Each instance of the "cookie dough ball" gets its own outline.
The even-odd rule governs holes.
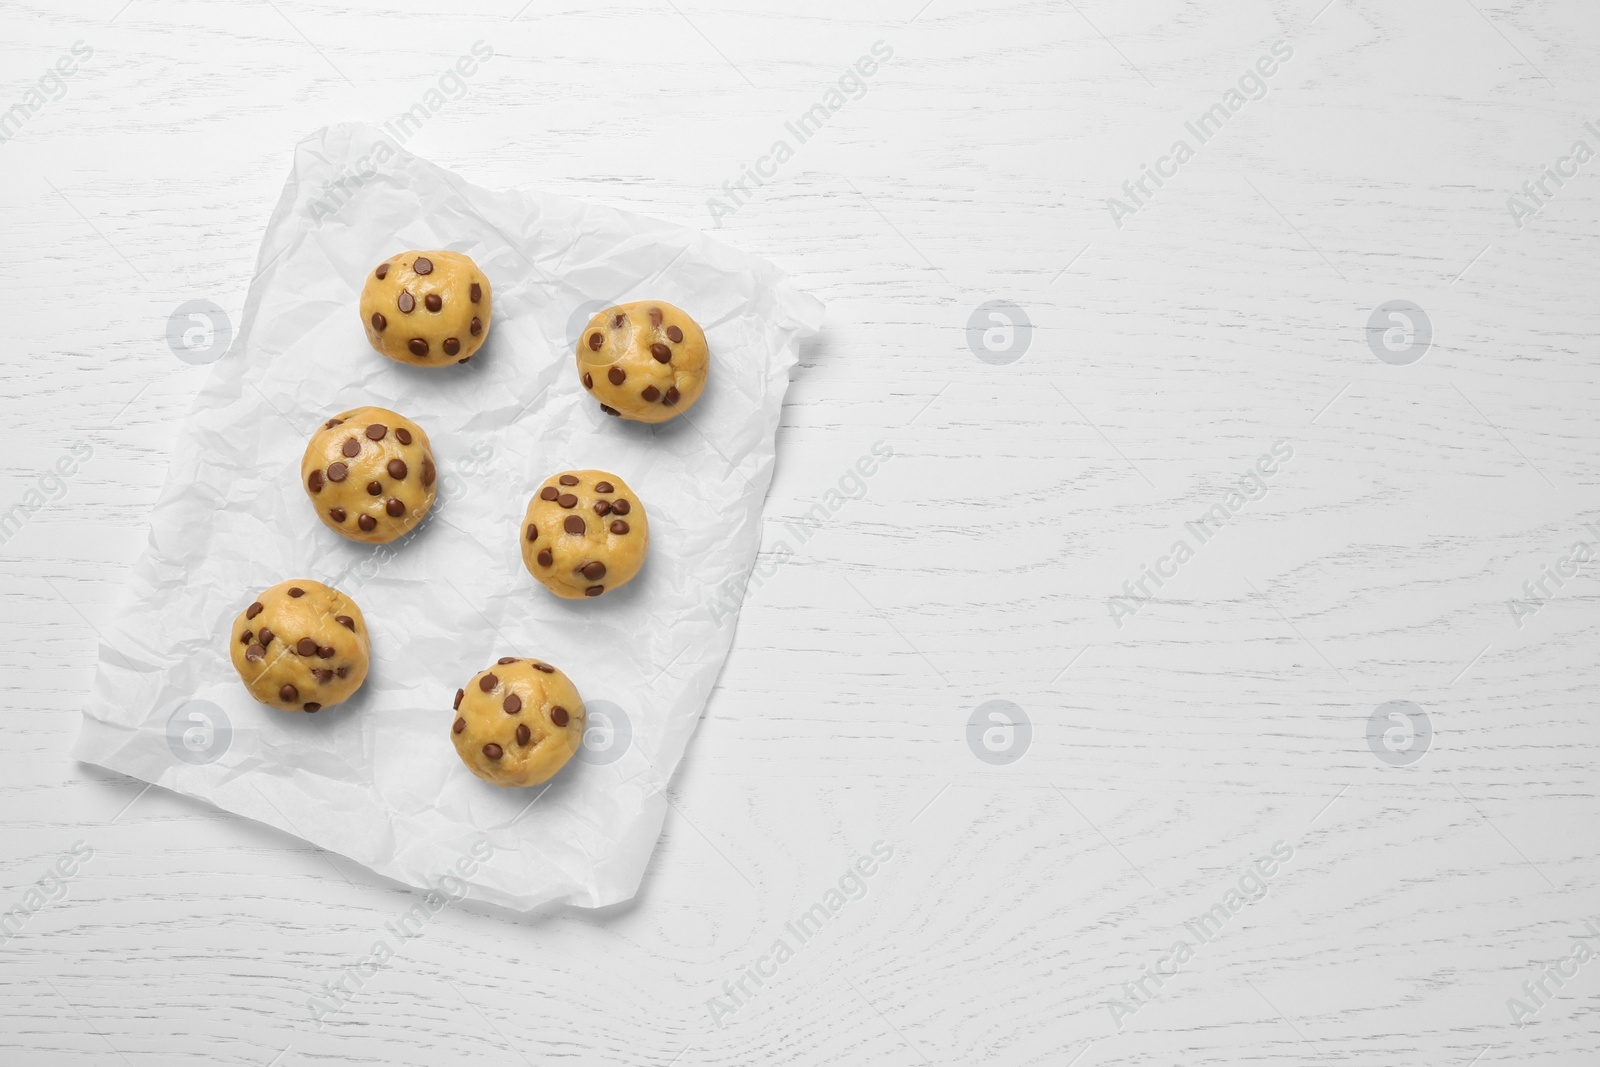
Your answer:
[[[368,672],[370,651],[368,631],[361,612],[352,599],[332,588],[306,578],[282,582],[264,591],[236,617],[231,631],[230,656],[234,667],[255,700],[284,711],[315,712],[348,699],[360,687]]]
[[[418,526],[435,501],[437,473],[427,435],[414,423],[392,411],[376,407],[360,407],[331,418],[311,438],[302,461],[302,483],[320,520],[346,538],[367,543],[388,543]]]
[[[528,505],[521,531],[521,549],[525,567],[538,581],[562,598],[597,597],[629,582],[643,566],[649,542],[647,517],[641,501],[619,477],[601,470],[567,471],[547,479]]]
[[[474,676],[464,689],[456,691],[452,741],[461,759],[476,777],[500,786],[531,786],[546,782],[562,768],[581,745],[586,719],[585,708],[574,686],[565,674],[543,661],[505,656],[493,667]]]
[[[605,413],[644,423],[662,423],[689,409],[704,392],[709,362],[707,343],[701,328],[685,312],[663,301],[643,301],[614,306],[594,316],[579,338],[576,363],[584,387],[596,397]]]
[[[422,367],[466,362],[478,351],[488,334],[491,323],[491,289],[487,279],[468,255],[447,251],[405,251],[389,258],[367,275],[360,302],[360,313],[369,342],[377,351],[394,360]]]

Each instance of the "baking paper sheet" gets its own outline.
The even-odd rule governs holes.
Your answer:
[[[534,191],[486,191],[409,154],[370,126],[338,124],[300,143],[286,187],[266,231],[236,344],[217,363],[188,416],[123,605],[103,621],[98,673],[74,755],[280,828],[415,887],[441,888],[522,911],[553,900],[595,908],[633,895],[664,820],[664,786],[676,767],[725,658],[758,543],[781,406],[800,340],[820,328],[822,307],[765,261],[733,251],[690,229]],[[315,715],[281,713],[251,700],[228,662],[229,623],[259,590],[292,577],[315,578],[356,598],[372,634],[372,673],[353,700]],[[390,408],[417,421],[430,435],[440,473],[439,501],[418,531],[386,547],[350,543],[317,522],[297,474],[308,435],[331,415],[365,403]],[[541,656],[570,674],[591,712],[586,747],[548,787],[509,791],[479,781],[462,766],[449,740],[454,691],[501,655]],[[629,586],[596,600],[560,601],[523,570],[517,538],[525,505],[544,476],[569,468],[602,468],[625,478],[648,509],[652,543],[646,568]],[[704,326],[713,356],[708,391],[687,415],[655,428],[604,416],[579,383],[572,356],[578,332],[599,307],[648,297],[679,305]],[[393,363],[367,346],[356,305],[367,270],[405,248],[457,250],[472,256],[493,282],[494,316],[489,341],[470,364],[433,370]]]

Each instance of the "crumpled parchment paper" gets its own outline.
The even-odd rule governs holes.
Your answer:
[[[663,794],[723,664],[758,545],[782,401],[801,339],[819,330],[823,308],[766,261],[728,249],[691,229],[539,192],[484,190],[404,151],[375,128],[333,125],[303,141],[263,241],[236,343],[215,365],[183,428],[144,550],[119,608],[102,619],[98,673],[73,755],[277,827],[401,881],[526,911],[551,900],[594,908],[634,894],[665,817]],[[261,589],[291,577],[310,577],[353,595],[368,619],[373,646],[371,675],[353,700],[315,715],[285,714],[252,701],[226,656],[230,621]],[[369,402],[410,416],[430,434],[440,474],[438,503],[418,531],[386,547],[347,542],[319,523],[297,477],[308,435],[332,414]],[[589,735],[581,753],[546,787],[509,791],[476,780],[460,762],[449,740],[454,691],[501,655],[540,656],[569,673],[590,709]],[[648,508],[652,543],[646,568],[628,587],[595,600],[560,601],[524,572],[517,539],[526,502],[545,475],[568,468],[600,468],[623,476]],[[686,310],[705,328],[713,358],[707,393],[687,415],[655,428],[604,416],[579,383],[572,351],[590,314],[609,303],[661,298]],[[369,349],[356,307],[367,270],[410,247],[467,252],[491,278],[495,305],[490,340],[470,364],[437,369],[402,366]]]

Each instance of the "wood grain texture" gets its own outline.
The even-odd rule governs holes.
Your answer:
[[[1,778],[0,912],[16,906],[76,841],[93,855],[0,949],[0,1062],[36,1064],[1046,1064],[1587,1064],[1600,1016],[1600,963],[1586,963],[1520,1028],[1506,1006],[1600,920],[1594,570],[1585,567],[1518,624],[1507,605],[1599,522],[1595,161],[1519,228],[1505,200],[1593,133],[1600,17],[1578,2],[1236,3],[983,0],[754,4],[369,3],[23,0],[0,7],[1,109],[21,99],[78,40],[94,53],[0,148],[5,442],[0,511],[42,488],[50,496],[0,548],[0,697],[10,725]],[[178,427],[205,374],[168,349],[166,318],[183,300],[212,299],[236,319],[295,141],[330,120],[394,122],[478,39],[496,53],[406,144],[485,187],[525,184],[699,226],[775,261],[829,305],[826,332],[805,349],[785,412],[761,578],[748,591],[734,652],[670,793],[674,807],[638,899],[598,913],[556,908],[526,919],[464,901],[434,917],[318,1028],[310,1006],[418,897],[288,836],[65,758],[94,663],[95,621],[140,549]],[[1119,228],[1105,206],[1279,40],[1294,57]],[[1119,628],[1107,605],[1280,440],[1294,457]],[[1119,1029],[1110,1005],[1279,840],[1293,857]],[[710,1005],[879,840],[894,856],[736,1012],[715,1020]],[[895,54],[730,215],[707,208],[879,40]],[[1408,367],[1377,360],[1365,330],[1374,307],[1403,298],[1428,312],[1433,346]],[[1435,734],[1420,762],[1390,767],[1368,749],[1368,718],[1396,698],[1425,708]],[[968,748],[967,718],[988,699],[1015,701],[1032,723],[1025,757],[994,766]],[[969,316],[990,299],[1021,305],[1034,328],[1023,358],[993,366],[970,348]],[[80,441],[93,453],[61,486],[40,478]],[[880,441],[895,457],[858,484],[849,472]]]

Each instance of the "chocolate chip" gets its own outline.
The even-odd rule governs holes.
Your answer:
[[[619,515],[626,515],[630,513],[631,509],[631,505],[629,501],[623,497],[612,502],[612,510]]]
[[[324,659],[332,658],[335,654],[335,649],[328,646],[318,647],[317,653],[318,657]]]
[[[596,581],[601,578],[606,574],[606,566],[601,562],[597,561],[593,561],[581,567],[580,570],[584,577],[592,581]]]
[[[421,480],[425,488],[433,485],[436,479],[436,470],[433,461],[428,456],[423,459]]]
[[[517,694],[512,693],[507,695],[503,702],[503,709],[505,713],[513,715],[519,713],[522,707],[522,700]]]
[[[614,492],[614,486],[608,481],[603,480],[596,483],[595,488],[597,492],[609,494]]]
[[[247,645],[253,643],[253,632],[249,630],[245,630],[241,635],[238,642]]]
[[[604,335],[597,331],[590,334],[588,338],[588,344],[592,351],[597,351],[604,345]]]
[[[368,438],[374,441],[382,440],[387,435],[387,425],[374,423],[366,427],[365,434]]]
[[[356,628],[353,618],[347,615],[337,615],[335,621],[353,632]]]
[[[620,328],[626,320],[626,315],[623,313],[619,313],[614,316],[613,323],[613,328]]]
[[[658,362],[665,363],[671,360],[671,349],[666,345],[658,342],[651,345],[651,353]]]
[[[535,669],[545,673],[554,673],[554,668],[546,664],[540,663],[533,663],[532,665]]]
[[[296,646],[296,650],[298,654],[304,657],[309,657],[315,655],[318,647],[316,641],[311,638],[307,637],[299,640]]]
[[[424,304],[428,311],[437,313],[442,309],[442,298],[437,294],[427,294],[424,298]]]
[[[386,501],[385,510],[389,516],[398,518],[405,514],[406,508],[403,502],[396,498],[391,497]]]
[[[342,419],[336,417],[334,418],[330,418],[325,424],[325,428],[332,428],[343,423]]]
[[[263,646],[259,644],[252,644],[247,647],[245,654],[246,659],[251,662],[260,662],[264,659],[265,650]]]
[[[353,458],[358,455],[361,447],[356,438],[352,437],[346,439],[341,448],[342,454],[348,458]]]
[[[659,327],[664,319],[660,308],[651,308],[649,311],[649,316],[652,326]]]
[[[408,341],[407,348],[414,355],[420,357],[426,356],[429,351],[429,344],[424,338],[413,338]]]
[[[587,597],[596,597],[602,595],[604,591],[604,585],[594,585],[586,588],[584,592]]]
[[[483,328],[480,318],[474,317],[469,324],[469,333],[473,336],[477,336],[482,332]]]
[[[491,692],[499,683],[498,677],[492,673],[487,673],[479,681],[479,687],[484,692]]]
[[[560,494],[558,489],[553,486],[547,486],[540,490],[540,499],[547,501],[552,501],[557,499]]]
[[[565,727],[570,719],[567,711],[564,707],[557,705],[551,709],[550,716],[551,720],[557,727]]]
[[[375,518],[369,515],[361,515],[358,520],[358,526],[362,532],[372,532],[375,528],[377,524]]]
[[[562,526],[567,534],[580,535],[584,534],[586,530],[586,524],[583,518],[577,515],[573,515],[566,518]]]
[[[380,332],[385,331],[387,324],[386,317],[380,312],[374,312],[371,317],[371,323],[375,331]]]
[[[320,711],[323,706],[319,703],[315,702],[306,702],[303,706],[304,712],[313,713]]]
[[[464,697],[464,689],[459,689],[459,687],[454,702],[453,709],[458,710]]]
[[[620,415],[619,411],[605,404],[600,405],[602,411],[607,414],[615,417]]]
[[[609,528],[611,533],[617,535],[624,535],[628,533],[630,528],[626,522],[620,519],[612,521]]]
[[[333,679],[333,671],[329,669],[319,668],[312,671],[313,676],[319,684],[327,684]]]
[[[481,285],[475,282],[470,285],[469,292],[469,297],[472,303],[476,303],[480,302],[482,293]]]
[[[337,677],[343,678],[347,676],[349,668],[347,665],[343,665],[334,670]]]
[[[485,756],[491,760],[499,760],[503,754],[503,750],[499,744],[490,743],[483,746],[482,750]]]
[[[458,734],[462,733],[466,726],[464,718],[458,718],[454,721],[453,728],[453,733]]]
[[[547,567],[551,565],[553,559],[551,550],[547,548],[540,551],[537,556],[536,561],[539,565]]]
[[[257,638],[258,643],[264,647],[270,645],[274,639],[275,635],[270,628],[264,627],[258,631]]]
[[[599,500],[593,506],[594,512],[599,516],[604,516],[610,513],[611,509],[611,503],[605,500]]]
[[[591,374],[585,372],[582,379],[586,389],[593,389],[593,382]]]
[[[386,468],[390,477],[396,480],[403,480],[407,475],[408,469],[404,461],[398,458],[388,461]]]
[[[517,662],[517,657],[508,657],[501,657],[497,662],[499,665],[503,665],[511,663]]]
[[[647,402],[655,402],[661,395],[660,391],[655,385],[648,385],[641,393],[641,397]]]
[[[575,476],[569,474],[565,474],[559,477],[559,483],[564,486],[571,486],[579,484],[579,479]]]
[[[379,280],[383,280],[386,276],[389,270],[390,265],[387,263],[383,263],[376,269],[375,274]]]
[[[246,615],[246,619],[254,619],[263,609],[263,605],[258,602],[254,602],[247,608]]]
[[[412,435],[405,427],[398,427],[395,431],[396,439],[403,445],[410,445],[412,442]]]
[[[341,482],[346,478],[348,470],[347,465],[342,462],[336,461],[328,466],[327,475],[328,480],[336,483]]]
[[[299,694],[297,688],[291,684],[286,683],[280,687],[279,693],[280,699],[286,702],[292,702],[297,701]]]
[[[676,405],[680,397],[680,392],[675,385],[668,389],[662,400],[663,404],[669,406]]]
[[[670,341],[674,343],[680,343],[683,339],[683,333],[677,325],[667,326],[666,334]]]
[[[460,343],[458,338],[450,337],[444,340],[442,347],[445,353],[450,356],[458,354],[460,350]]]
[[[531,738],[531,732],[526,723],[519,724],[516,733],[517,742],[522,745],[527,745]]]
[[[626,379],[626,373],[619,367],[613,367],[608,370],[608,380],[614,385],[621,385]]]
[[[329,516],[334,522],[342,524],[348,515],[345,508],[336,506],[330,510]]]
[[[320,493],[324,485],[324,475],[321,469],[317,469],[312,472],[308,479],[307,483],[309,490],[313,493]]]
[[[577,497],[573,494],[565,493],[559,495],[557,499],[558,505],[565,509],[570,509],[575,507],[577,503]]]
[[[403,290],[399,295],[397,299],[397,307],[403,313],[409,314],[414,310],[415,304],[415,298],[407,291]]]
[[[426,275],[432,272],[433,268],[433,263],[428,259],[424,257],[418,257],[415,261],[413,267],[414,271],[419,275]]]
[[[372,496],[380,495],[382,491],[382,484],[376,480],[368,482],[366,489],[367,493]]]
[[[527,541],[532,542],[536,541],[538,536],[537,526],[531,523],[527,525],[526,536]]]
[[[303,588],[297,587],[292,587],[287,590],[287,595],[293,598],[298,598],[304,596],[305,592]]]

